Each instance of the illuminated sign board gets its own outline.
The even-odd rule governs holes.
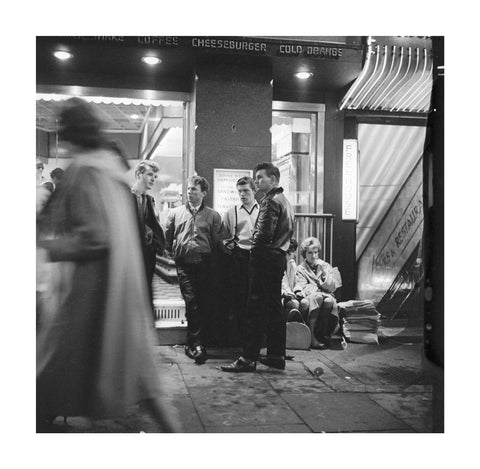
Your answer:
[[[358,165],[359,161],[358,156],[358,147],[357,140],[351,139],[347,139],[343,141],[343,168],[342,191],[342,220],[358,220]]]
[[[86,42],[155,48],[178,49],[208,52],[218,52],[230,54],[238,54],[264,56],[302,57],[315,59],[332,60],[361,60],[362,54],[362,47],[358,44],[349,44],[344,41],[335,43],[310,40],[306,39],[302,40],[261,37],[235,36],[108,36],[64,36],[51,39],[62,39]]]
[[[244,176],[253,177],[253,170],[233,169],[222,169],[214,168],[214,180],[213,187],[214,191],[213,196],[213,207],[221,216],[229,209],[240,202],[236,185],[237,180]]]

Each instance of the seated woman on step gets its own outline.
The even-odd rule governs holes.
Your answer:
[[[322,349],[327,347],[331,334],[335,332],[338,327],[338,310],[336,301],[333,293],[336,289],[336,283],[331,265],[319,258],[319,253],[321,249],[321,243],[316,237],[308,237],[300,244],[300,251],[304,260],[298,267],[296,271],[296,285],[300,286],[302,290],[296,297],[303,296],[308,302],[308,318],[307,322],[312,334],[311,348],[316,349]]]

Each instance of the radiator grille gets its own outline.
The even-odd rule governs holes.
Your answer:
[[[165,300],[161,301],[161,300],[154,303],[154,312],[156,321],[167,322],[173,322],[182,324],[186,324],[185,307],[184,303],[178,300],[172,301]]]

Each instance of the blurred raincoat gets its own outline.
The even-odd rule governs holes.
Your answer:
[[[158,397],[160,391],[153,355],[156,341],[147,289],[137,222],[130,190],[118,157],[108,150],[89,150],[77,155],[65,173],[61,190],[54,192],[39,220],[38,245],[44,248],[49,259],[48,270],[48,288],[43,297],[37,343],[37,411],[48,417],[78,415],[102,418],[124,414],[129,406],[145,399]]]

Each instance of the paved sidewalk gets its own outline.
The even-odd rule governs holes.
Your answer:
[[[303,351],[288,351],[294,356],[284,372],[259,365],[256,373],[234,374],[222,372],[218,366],[229,362],[239,354],[237,349],[209,349],[209,360],[203,365],[197,365],[184,355],[183,346],[157,346],[159,374],[165,387],[167,403],[177,409],[185,433],[236,433],[268,432],[272,433],[349,432],[365,432],[408,433],[432,431],[432,380],[423,364],[422,353],[421,330],[391,327],[383,330],[379,345],[349,344],[347,350]],[[56,418],[55,428],[60,432],[157,432],[155,425],[149,416],[135,407],[129,416],[119,419],[90,422],[82,418],[68,418],[66,426],[61,418]]]

